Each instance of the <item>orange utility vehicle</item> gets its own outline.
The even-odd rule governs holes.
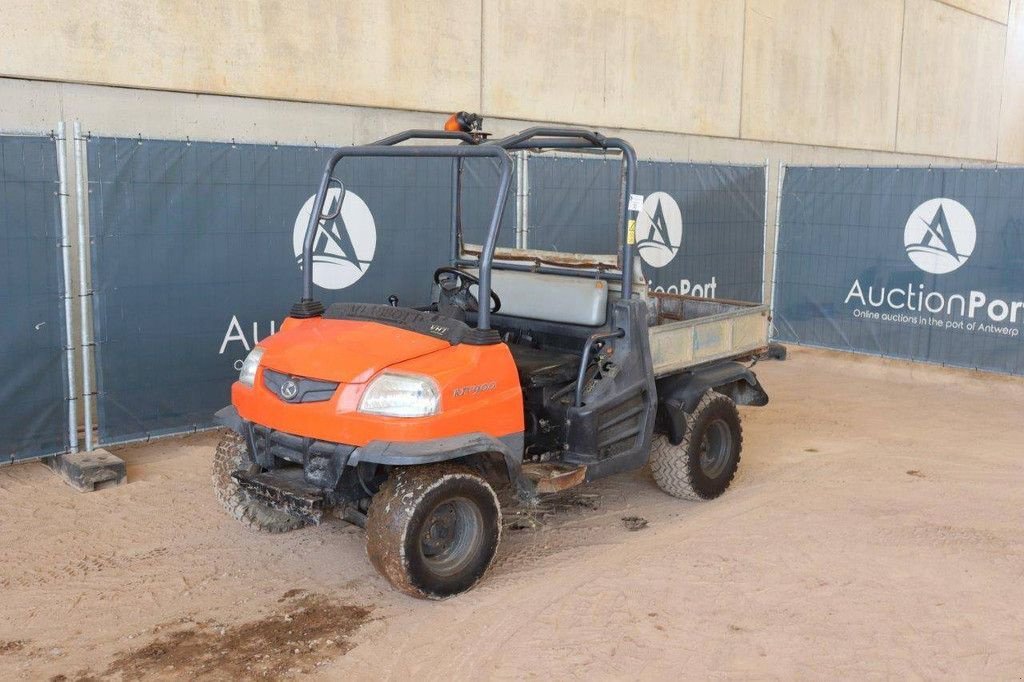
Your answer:
[[[480,118],[463,112],[451,118],[444,131],[410,130],[369,145],[337,149],[326,165],[305,237],[302,259],[303,294],[279,330],[251,350],[232,389],[232,405],[218,412],[218,421],[231,429],[217,448],[213,478],[218,499],[243,523],[266,531],[283,531],[318,522],[330,512],[365,528],[371,563],[398,589],[420,598],[443,598],[469,589],[485,574],[495,554],[503,527],[496,488],[509,487],[523,503],[608,475],[650,465],[656,483],[669,494],[692,500],[720,496],[733,478],[740,458],[741,430],[736,404],[763,405],[769,400],[753,372],[745,364],[768,352],[767,306],[649,292],[636,260],[635,219],[644,202],[634,194],[636,156],[628,142],[579,128],[533,128],[495,141],[480,132]],[[452,159],[452,259],[434,272],[435,304],[419,309],[368,303],[336,303],[326,308],[312,297],[313,243],[322,225],[337,214],[323,214],[329,187],[345,188],[333,171],[342,157],[443,157]],[[621,252],[608,258],[497,248],[498,233],[514,170],[510,152],[527,149],[619,153],[622,159],[621,210],[615,221],[621,231]],[[501,175],[484,245],[463,243],[461,200],[465,160],[491,158]],[[429,144],[401,144],[411,140],[432,140]]]

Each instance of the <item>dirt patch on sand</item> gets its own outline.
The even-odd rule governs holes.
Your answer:
[[[528,503],[522,503],[517,500],[509,487],[500,491],[499,496],[502,506],[502,519],[504,528],[511,531],[528,530],[536,530],[557,523],[563,523],[572,518],[588,511],[597,511],[600,505],[600,494],[576,490],[546,495],[539,500]]]
[[[276,679],[291,673],[308,673],[320,663],[345,653],[350,648],[349,637],[368,620],[370,608],[337,603],[320,595],[304,593],[300,590],[291,590],[280,599],[289,606],[286,610],[260,619],[230,626],[219,627],[209,623],[196,623],[165,635],[139,649],[129,650],[116,656],[104,674],[109,675],[120,674],[125,679],[139,679],[160,675],[188,678],[243,679],[258,677]]]
[[[628,516],[621,519],[625,528],[630,531],[638,531],[647,528],[648,522],[645,518],[636,516]]]
[[[13,641],[0,641],[0,655],[4,655],[19,652],[24,648],[26,642],[19,640]]]

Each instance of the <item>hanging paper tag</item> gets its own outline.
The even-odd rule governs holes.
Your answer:
[[[629,210],[633,212],[638,212],[642,210],[644,201],[644,196],[636,194],[631,194],[628,206]]]

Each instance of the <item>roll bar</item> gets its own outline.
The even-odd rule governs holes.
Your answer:
[[[464,158],[492,158],[498,162],[500,174],[496,203],[479,260],[479,299],[486,302],[490,298],[493,261],[504,208],[511,184],[513,164],[508,151],[525,149],[620,150],[623,158],[620,207],[621,228],[625,233],[622,250],[622,297],[628,299],[632,295],[635,243],[635,220],[631,216],[630,204],[635,188],[637,165],[635,150],[629,143],[619,138],[608,138],[599,133],[578,128],[534,127],[500,139],[486,140],[482,135],[459,131],[412,129],[384,138],[369,145],[347,147],[336,150],[327,161],[310,216],[303,242],[302,261],[303,285],[301,299],[291,308],[291,316],[301,318],[321,315],[325,309],[312,295],[313,248],[335,167],[345,157],[381,157],[452,158],[458,160],[453,173],[453,230],[457,231],[460,220],[461,166]],[[457,140],[462,144],[397,146],[404,141],[415,140]],[[479,310],[477,320],[479,330],[490,329],[490,309],[485,305]]]
[[[502,139],[487,143],[500,146],[507,150],[543,148],[556,149],[598,149],[602,150],[617,149],[622,153],[623,163],[621,179],[620,215],[622,222],[620,227],[625,233],[622,249],[622,298],[629,299],[632,293],[635,247],[635,219],[631,218],[630,202],[635,191],[637,168],[637,158],[633,146],[621,138],[609,138],[597,132],[577,128],[533,127]]]
[[[600,147],[605,147],[605,137],[599,133],[578,128],[544,127],[533,127],[490,143],[509,149],[537,137],[580,139],[590,143],[589,146]],[[548,145],[538,143],[536,146],[543,147]]]
[[[347,157],[484,158],[494,158],[499,164],[500,176],[496,202],[485,243],[481,254],[479,272],[479,291],[481,300],[489,300],[491,288],[491,268],[502,216],[512,178],[513,163],[505,150],[499,147],[479,145],[435,146],[395,146],[370,145],[342,148],[334,152],[327,162],[310,216],[303,244],[302,262],[303,278],[302,300],[291,309],[294,317],[311,317],[322,313],[323,306],[312,298],[312,251],[334,169],[340,160]],[[487,306],[481,306],[478,317],[478,329],[489,329],[490,311]]]
[[[411,139],[429,139],[433,140],[456,139],[471,144],[475,144],[475,139],[470,133],[459,131],[413,129],[407,130],[371,143],[371,146],[389,146],[398,144]]]

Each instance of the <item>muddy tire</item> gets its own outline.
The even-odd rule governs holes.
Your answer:
[[[496,494],[484,478],[467,467],[448,463],[396,468],[371,502],[367,522],[367,553],[375,568],[398,590],[417,598],[442,599],[468,590],[482,578],[491,564],[500,541],[501,525],[501,510]]]
[[[692,413],[686,416],[686,433],[682,442],[674,447],[665,434],[656,434],[653,441],[650,462],[652,474],[658,486],[669,495],[688,500],[708,500],[718,497],[729,487],[738,467],[742,445],[742,431],[739,414],[733,401],[729,397],[711,390],[707,390]]]
[[[225,434],[218,445],[213,459],[212,476],[213,486],[216,498],[234,518],[247,527],[266,532],[279,533],[296,529],[305,525],[304,521],[288,513],[271,507],[255,500],[243,490],[231,476],[232,472],[242,470],[253,473],[258,473],[260,469],[250,456],[245,440],[236,433],[230,432]]]

